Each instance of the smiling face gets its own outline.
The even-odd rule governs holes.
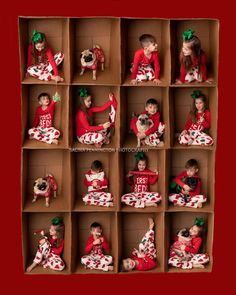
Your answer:
[[[145,49],[150,52],[154,52],[157,51],[158,45],[157,43],[153,42],[149,42],[149,43],[146,47]]]
[[[51,225],[50,229],[49,230],[49,234],[52,236],[56,236],[57,232],[56,231],[55,226]]]
[[[90,108],[92,103],[91,96],[87,96],[89,97],[84,98],[84,103],[86,108]]]
[[[198,172],[198,168],[192,167],[190,167],[186,169],[186,174],[187,172],[188,177],[192,177]]]
[[[139,171],[144,171],[146,167],[146,161],[144,160],[139,160],[138,164],[137,165]]]
[[[44,40],[43,42],[37,43],[35,45],[36,50],[40,52],[45,48],[45,45]]]
[[[153,115],[157,113],[158,109],[158,106],[155,104],[149,104],[147,105],[146,105],[145,109],[149,115]]]
[[[126,258],[128,259],[124,259],[122,262],[122,265],[125,271],[130,271],[134,269],[136,264],[135,265],[135,261],[130,258]]]
[[[203,98],[198,98],[196,99],[195,100],[195,106],[198,112],[202,112],[204,109],[204,103],[202,99]]]
[[[39,100],[39,104],[44,107],[47,107],[50,103],[50,98],[49,97],[45,95],[46,96],[41,96]]]
[[[192,238],[195,237],[199,236],[200,232],[200,228],[198,226],[194,225],[190,228],[189,233]]]
[[[192,55],[192,42],[183,42],[183,46],[182,49],[184,56],[188,56]]]

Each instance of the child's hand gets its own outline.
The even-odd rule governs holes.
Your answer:
[[[106,129],[110,127],[111,125],[111,123],[109,122],[107,122],[103,124],[103,128]]]
[[[44,230],[43,230],[39,233],[43,236],[45,235],[45,234]]]
[[[97,181],[95,179],[92,183],[92,186],[95,187],[98,185]]]
[[[134,256],[138,256],[139,251],[135,248],[134,249],[132,252],[132,253]]]
[[[182,188],[181,193],[185,195],[189,195],[189,191],[187,191],[183,189]]]
[[[186,246],[185,245],[181,245],[180,248],[181,251],[185,251]]]
[[[109,98],[112,102],[113,98],[113,93],[109,93]]]
[[[183,187],[184,190],[189,192],[191,189],[188,185],[185,184]]]
[[[156,168],[154,171],[156,174],[157,176],[159,173],[157,169]]]
[[[211,84],[215,81],[212,79],[207,79],[205,82],[209,84]]]
[[[181,133],[181,135],[186,135],[187,134],[187,130],[183,130]]]
[[[161,80],[157,79],[154,79],[153,82],[154,84],[159,85],[162,83]]]
[[[101,243],[101,242],[100,238],[96,238],[98,239],[94,240],[93,245],[100,245]]]
[[[126,176],[128,177],[128,178],[133,176],[133,175],[128,173]]]
[[[43,240],[42,238],[39,242],[40,245],[44,244],[46,241],[45,237]]]
[[[179,85],[184,83],[178,79],[176,79],[175,84]]]
[[[102,237],[100,237],[101,244],[102,243],[104,242],[104,238]]]
[[[137,80],[136,79],[132,79],[130,83],[133,85],[137,85]]]

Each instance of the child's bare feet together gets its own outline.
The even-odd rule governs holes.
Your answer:
[[[102,146],[102,144],[96,143],[94,144],[96,148],[101,148]]]
[[[201,264],[195,263],[194,265],[193,263],[193,268],[197,268],[204,269],[205,267],[205,266]]]
[[[146,203],[146,207],[157,207],[158,205],[156,203],[152,202],[148,203]]]
[[[108,266],[108,270],[111,271],[113,271],[114,267],[112,266]]]
[[[109,207],[113,207],[114,206],[113,202],[109,202]]]
[[[149,226],[149,230],[152,230],[154,226],[154,222],[153,218],[148,218]]]
[[[202,203],[199,203],[197,207],[200,208],[202,208]]]
[[[58,144],[58,140],[57,139],[53,139],[52,142],[52,143],[57,145]]]
[[[164,142],[162,141],[160,141],[158,145],[158,147],[163,147],[164,146]]]

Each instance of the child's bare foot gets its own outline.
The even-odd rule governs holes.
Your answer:
[[[63,82],[64,80],[62,77],[58,76],[51,75],[53,76],[50,78],[56,82]]]
[[[113,202],[109,202],[109,207],[113,207],[114,205],[114,203]]]
[[[163,147],[164,146],[164,142],[162,141],[160,141],[158,145],[158,147]]]
[[[102,144],[96,143],[94,144],[96,148],[101,148],[102,146]]]
[[[148,203],[146,203],[146,207],[157,207],[158,205],[156,203],[152,202]]]
[[[108,266],[108,271],[113,271],[114,267],[112,266]]]
[[[148,218],[149,226],[149,230],[152,230],[154,226],[154,222],[153,218]]]
[[[49,203],[47,201],[45,204],[46,207],[49,207]]]
[[[33,268],[34,268],[38,265],[34,262],[26,269],[26,272],[31,272]]]
[[[58,140],[57,139],[53,139],[52,142],[54,144],[58,144]]]
[[[200,208],[202,208],[203,204],[202,206],[202,203],[199,203],[197,207]]]
[[[193,268],[198,268],[203,269],[206,267],[202,264],[195,263],[194,265],[193,263]]]

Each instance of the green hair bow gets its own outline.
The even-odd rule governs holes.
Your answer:
[[[83,87],[84,88],[80,88],[79,91],[79,95],[80,97],[84,97],[85,98],[89,96],[89,93],[87,89]]]
[[[197,90],[193,91],[193,93],[191,95],[191,96],[193,99],[197,99],[197,98],[201,97],[202,93],[200,92],[202,91]]]
[[[54,226],[58,225],[63,223],[63,218],[59,216],[54,217],[51,221],[51,224]]]
[[[32,38],[32,42],[35,44],[39,42],[44,40],[43,34],[35,30],[33,32]]]
[[[143,152],[137,152],[135,155],[135,159],[138,161],[142,160],[146,157],[145,156]]]
[[[204,220],[201,216],[201,218],[197,219],[199,218],[195,218],[194,225],[198,226],[199,227],[205,226],[204,225]]]
[[[183,40],[186,41],[191,40],[192,39],[194,35],[193,36],[194,31],[191,29],[187,29],[189,30],[184,31],[182,35],[183,36]]]

